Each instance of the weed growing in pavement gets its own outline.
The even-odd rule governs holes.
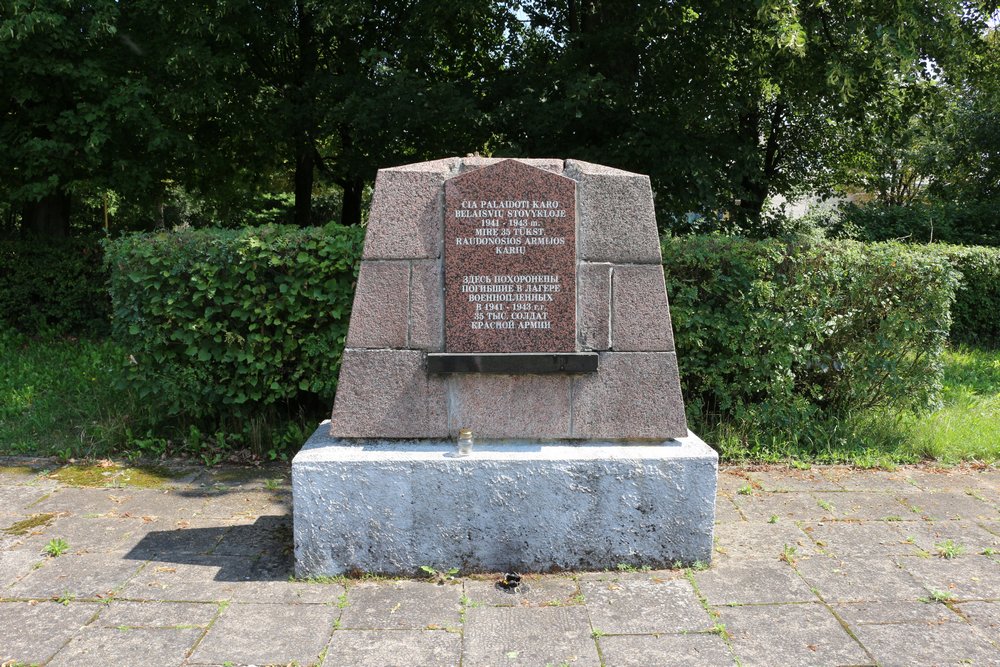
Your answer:
[[[430,566],[423,565],[418,568],[423,572],[438,585],[442,585],[456,578],[456,576],[459,572],[459,568],[455,567],[446,570],[440,571]]]
[[[943,541],[935,544],[938,556],[947,559],[952,559],[960,555],[966,551],[965,546],[955,543],[952,539],[947,539]]]
[[[63,554],[69,550],[69,544],[63,538],[52,538],[44,549],[44,553],[51,557],[57,557]]]

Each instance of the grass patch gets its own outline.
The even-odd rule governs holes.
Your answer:
[[[705,429],[706,440],[718,449],[723,460],[730,461],[845,463],[868,468],[892,468],[897,465],[932,460],[947,464],[969,461],[992,463],[1000,462],[1000,350],[961,348],[946,351],[943,356],[944,371],[941,409],[925,412],[871,411],[818,424],[794,425],[764,433],[728,421]]]
[[[17,536],[22,536],[37,528],[48,526],[57,515],[53,513],[45,513],[41,514],[35,514],[28,518],[15,523],[2,530],[5,534]]]

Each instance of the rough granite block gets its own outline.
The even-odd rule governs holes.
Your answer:
[[[371,205],[362,259],[418,259],[439,257],[441,250],[442,185],[457,164],[456,160],[440,160],[429,163],[379,170]]]
[[[600,354],[598,374],[577,376],[573,396],[573,422],[572,437],[590,439],[665,439],[682,437],[688,435],[675,352],[606,352]]]
[[[410,285],[410,314],[408,348],[439,352],[444,350],[444,337],[443,292],[442,269],[438,260],[417,260],[412,262]]]
[[[548,375],[524,375],[458,374],[450,379],[449,424],[454,435],[462,428],[471,428],[476,437],[495,438],[528,438],[557,439],[570,437],[570,393],[572,377],[564,374]]]
[[[674,351],[674,345],[662,264],[650,265],[619,265],[614,267],[612,277],[613,290],[612,301],[612,323],[611,348],[616,351]]]
[[[337,575],[352,571],[413,575],[423,564],[440,569],[458,566],[463,573],[613,568],[617,563],[640,563],[653,567],[711,560],[718,455],[696,436],[652,443],[556,443],[540,445],[533,440],[499,443],[477,442],[468,457],[454,457],[454,441],[398,442],[331,438],[325,423],[317,430],[292,462],[296,572],[300,576]]]
[[[404,350],[361,350],[347,348],[344,353],[332,418],[331,433],[336,436],[366,438],[437,438],[448,436],[444,380],[426,373],[423,352]]]
[[[577,190],[579,249],[580,261],[657,264],[662,261],[649,177],[602,166],[574,160],[567,160],[564,175],[578,181]]]
[[[607,350],[611,347],[610,329],[611,317],[610,313],[612,276],[611,278],[612,265],[607,263],[593,263],[581,262],[578,266],[577,336],[581,350],[593,350],[600,351]]]
[[[404,261],[363,261],[360,268],[346,343],[347,348],[407,348],[409,272],[411,263]]]
[[[525,159],[515,158],[519,162],[562,175],[564,168],[564,161],[560,159],[530,158]],[[497,163],[510,158],[476,157],[466,157],[461,159],[460,173],[464,173]]]

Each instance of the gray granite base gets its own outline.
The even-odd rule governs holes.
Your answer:
[[[395,575],[415,574],[424,565],[440,570],[458,567],[462,573],[504,571],[541,572],[565,569],[606,569],[623,564],[655,567],[673,564],[711,561],[718,454],[695,435],[656,443],[584,442],[477,442],[471,456],[458,458],[452,441],[401,441],[330,438],[328,421],[323,423],[292,461],[292,475],[296,574],[301,577],[368,572]]]

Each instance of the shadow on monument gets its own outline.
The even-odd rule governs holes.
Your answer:
[[[126,559],[164,563],[218,567],[215,581],[286,581],[295,573],[291,515],[267,515],[258,517],[252,524],[150,531],[125,555]]]

